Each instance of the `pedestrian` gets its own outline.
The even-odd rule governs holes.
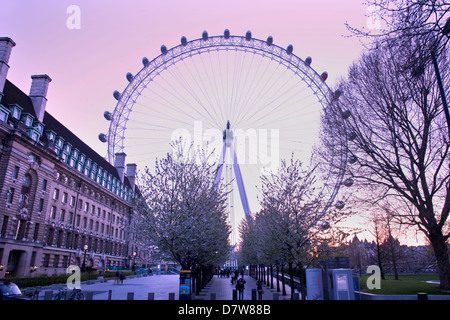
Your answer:
[[[264,292],[262,287],[262,283],[259,279],[257,282],[257,284],[258,300],[262,300],[262,295]]]
[[[118,270],[115,275],[114,285],[115,284],[119,284],[119,275],[120,277]]]
[[[239,293],[239,297],[238,300],[244,300],[244,295],[245,285],[246,281],[241,277],[238,281],[237,279],[236,289]]]
[[[120,274],[120,279],[122,285],[123,283],[124,278],[125,280],[125,276],[123,272]]]

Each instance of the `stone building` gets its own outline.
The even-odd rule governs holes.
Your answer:
[[[7,79],[9,57],[16,43],[9,38],[0,38],[0,246],[0,278],[7,276],[23,277],[36,275],[65,273],[68,266],[73,264],[90,269],[101,271],[110,266],[129,266],[136,262],[136,248],[128,228],[132,220],[133,212],[131,202],[136,193],[134,184],[136,168],[133,164],[125,165],[125,154],[118,154],[114,166],[99,155],[45,110],[48,90],[51,79],[48,75],[33,75],[29,94],[25,93]]]

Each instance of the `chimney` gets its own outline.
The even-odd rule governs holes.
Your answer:
[[[47,101],[47,97],[46,99],[49,83],[53,80],[47,75],[31,75],[32,81],[29,97],[31,98],[37,119],[42,122],[44,117],[45,109]]]
[[[124,153],[117,153],[115,154],[114,167],[116,168],[119,175],[120,179],[123,183],[124,180],[125,168],[125,162],[126,154]]]
[[[127,164],[127,167],[126,176],[128,179],[130,183],[132,189],[134,192],[135,187],[136,171],[137,165],[135,164]]]
[[[13,40],[7,37],[0,37],[0,101],[1,99],[1,94],[4,88],[5,83],[7,75],[9,69],[9,65],[8,64],[12,49],[16,44]]]

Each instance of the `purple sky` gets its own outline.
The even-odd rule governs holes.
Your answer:
[[[100,132],[107,133],[109,123],[102,117],[105,110],[113,111],[117,101],[111,96],[114,90],[122,91],[128,83],[125,76],[128,71],[135,75],[142,67],[142,56],[152,59],[160,54],[160,48],[163,43],[169,48],[179,44],[181,36],[186,36],[188,40],[199,38],[205,29],[210,35],[221,35],[226,28],[234,35],[245,35],[247,30],[251,30],[253,37],[265,40],[270,34],[274,39],[274,43],[282,47],[292,44],[296,55],[303,59],[310,55],[313,59],[313,67],[319,74],[323,71],[330,73],[327,82],[332,87],[340,77],[345,76],[349,66],[361,53],[362,47],[358,39],[349,37],[345,22],[359,28],[367,26],[367,7],[362,0],[325,0],[319,1],[285,0],[270,1],[264,0],[188,0],[147,1],[141,0],[117,1],[55,0],[2,0],[0,15],[0,35],[12,38],[17,44],[11,55],[8,79],[28,94],[32,74],[48,74],[53,80],[49,88],[47,110],[101,155],[106,156],[107,145],[100,142],[97,137]],[[66,22],[70,15],[66,12],[69,5],[78,5],[81,11],[81,30],[71,30],[67,28]]]
[[[49,87],[47,110],[102,155],[106,155],[106,146],[97,140],[98,132],[107,132],[108,124],[102,116],[104,110],[113,110],[116,102],[112,96],[114,90],[122,91],[127,84],[125,73],[130,72],[135,74],[142,68],[141,59],[145,56],[151,59],[160,54],[160,47],[163,43],[169,48],[178,44],[182,35],[191,40],[201,37],[202,31],[207,30],[210,35],[218,35],[228,28],[234,35],[243,35],[250,29],[255,38],[266,39],[270,34],[274,39],[274,43],[282,47],[292,44],[296,55],[303,59],[310,55],[313,59],[313,66],[317,72],[328,71],[329,75],[328,83],[332,85],[338,77],[344,76],[350,63],[360,55],[361,45],[357,39],[342,37],[349,34],[344,25],[346,21],[358,27],[366,25],[367,6],[361,4],[362,0],[338,1],[302,1],[298,0],[260,1],[187,1],[183,0],[155,1],[134,0],[128,1],[61,1],[3,0],[0,12],[0,35],[11,37],[17,44],[12,53],[8,78],[28,94],[32,74],[48,74],[53,80]],[[68,5],[77,4],[81,10],[81,30],[69,30],[66,25]]]

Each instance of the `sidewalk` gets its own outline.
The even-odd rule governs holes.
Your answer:
[[[201,292],[200,295],[196,295],[195,298],[197,300],[211,300],[211,294],[216,294],[216,300],[233,300],[233,289],[235,289],[235,284],[231,284],[231,278],[226,277],[222,278],[215,276],[213,278]],[[290,295],[291,293],[290,288],[287,284],[285,285],[286,291],[286,295],[282,295],[282,285],[280,280],[280,292],[277,293],[276,279],[274,279],[274,288],[272,289],[267,285],[263,284],[263,288],[264,292],[262,298],[264,300],[274,300],[274,294],[279,294],[279,300],[290,300]],[[247,275],[248,276],[244,276],[244,280],[246,281],[244,293],[244,300],[252,300],[252,289],[256,289],[256,279]]]
[[[154,300],[169,300],[169,294],[173,294],[174,300],[178,300],[179,292],[179,275],[152,275],[154,276],[140,277],[127,277],[123,282],[123,284],[115,284],[113,279],[111,279],[106,282],[81,282],[81,289],[85,296],[91,293],[93,294],[92,300],[109,300],[109,290],[111,290],[111,300],[128,300],[128,293],[133,292],[133,300],[148,300],[148,293],[154,293]],[[58,291],[58,287],[65,287],[65,285],[55,285],[47,287],[43,287],[39,296],[39,300],[43,300],[46,291],[52,291],[55,295]]]
[[[92,300],[128,300],[128,293],[133,293],[132,300],[149,300],[149,293],[153,295],[154,300],[179,300],[179,275],[154,275],[146,277],[129,277],[124,280],[122,284],[115,284],[115,280],[111,279],[106,282],[89,281],[81,283],[81,289],[85,296],[92,295]],[[231,284],[231,278],[220,278],[215,275],[212,279],[198,295],[193,294],[193,300],[211,300],[211,293],[215,294],[215,300],[232,300],[235,284]],[[274,279],[274,290],[267,285],[263,285],[264,292],[262,300],[274,300],[274,294],[277,295],[279,300],[290,300],[290,288],[286,283],[286,295],[282,295],[282,285],[280,280],[280,292],[277,293],[276,284],[276,279]],[[256,289],[256,280],[248,275],[243,277],[246,282],[244,293],[244,300],[252,300],[252,289]],[[43,286],[39,295],[39,300],[44,300],[46,292],[52,291],[53,295],[58,293],[58,289],[66,286],[63,284],[44,287]]]

